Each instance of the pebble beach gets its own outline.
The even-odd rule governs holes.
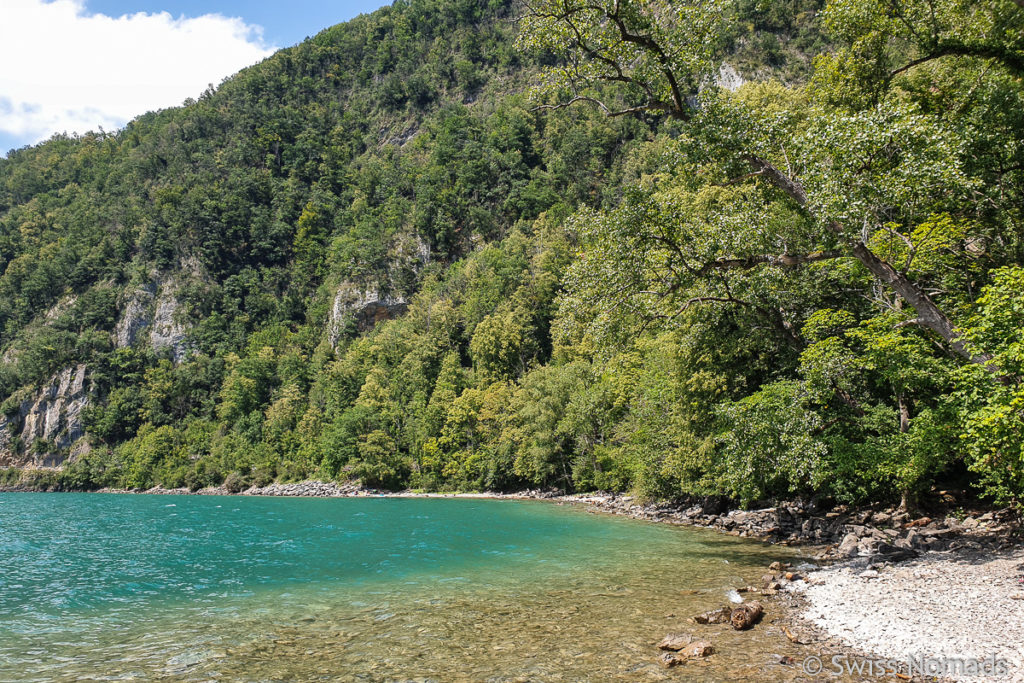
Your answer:
[[[803,595],[804,601],[799,617],[851,647],[875,656],[900,660],[924,657],[950,664],[947,679],[969,681],[1001,681],[1024,682],[1024,564],[1024,547],[1009,551],[980,553],[932,552],[899,564],[873,569],[864,561],[853,561],[817,571],[789,588]],[[970,670],[954,671],[959,662],[979,662],[982,667],[987,659],[1006,662],[1001,672],[990,668],[987,675],[970,675]]]

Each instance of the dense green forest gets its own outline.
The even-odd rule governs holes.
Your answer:
[[[1024,4],[1013,0],[709,0],[686,5],[663,0],[401,0],[278,53],[180,107],[141,116],[119,132],[56,138],[0,159],[0,466],[0,479],[76,488],[227,485],[229,489],[314,477],[390,488],[620,490],[651,498],[717,494],[748,506],[772,498],[818,496],[852,502],[920,499],[938,484],[956,483],[1003,502],[1020,501],[1024,486]]]

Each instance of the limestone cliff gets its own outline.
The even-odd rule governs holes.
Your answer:
[[[335,348],[342,337],[349,322],[353,323],[358,331],[368,330],[379,322],[393,318],[405,312],[408,307],[408,301],[401,296],[382,293],[376,289],[361,290],[350,284],[345,284],[338,289],[335,295],[329,316],[328,327],[328,339]]]
[[[146,284],[126,295],[121,306],[121,316],[117,323],[114,334],[117,347],[122,348],[130,347],[151,324],[149,312],[156,292],[156,286],[152,284]]]
[[[89,402],[87,368],[81,364],[74,367],[68,367],[57,373],[40,389],[21,402],[15,414],[0,416],[0,466],[19,465],[56,466],[66,461],[71,453],[87,449],[87,445],[81,440],[85,433],[82,421],[82,412]]]
[[[162,281],[158,278],[153,282],[139,287],[126,296],[121,306],[121,314],[114,332],[116,344],[119,348],[130,347],[144,337],[153,351],[158,353],[168,348],[174,362],[178,363],[187,358],[191,351],[187,336],[189,326],[179,320],[180,303],[176,295],[176,285],[172,280]]]
[[[406,293],[414,289],[421,272],[431,262],[431,252],[428,242],[418,235],[397,235],[391,240],[388,250],[390,255],[385,274],[378,283],[359,285],[349,281],[342,282],[336,289],[327,321],[327,334],[329,343],[336,349],[346,330],[354,327],[355,331],[365,332],[380,322],[398,317],[407,311],[409,302]]]
[[[150,347],[157,353],[169,348],[174,363],[179,363],[191,353],[191,347],[187,339],[188,327],[179,320],[177,314],[180,308],[180,304],[171,287],[166,286],[161,289],[157,299],[153,318],[153,322],[149,337]]]

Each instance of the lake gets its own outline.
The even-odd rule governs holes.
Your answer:
[[[748,633],[686,623],[689,616],[722,605],[726,590],[756,582],[771,560],[793,558],[790,551],[703,530],[668,526],[590,513],[582,509],[542,502],[454,498],[288,498],[0,493],[0,681],[108,680],[257,681],[299,680],[576,681],[635,680],[782,680],[799,677],[797,668],[778,666],[780,653],[803,657],[767,621]],[[657,664],[656,641],[672,631],[689,631],[711,639],[719,652],[706,661],[666,671]]]

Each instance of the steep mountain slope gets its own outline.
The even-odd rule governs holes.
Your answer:
[[[256,402],[241,409],[248,420],[286,385],[305,397],[317,363],[377,323],[403,313],[424,278],[435,277],[451,261],[553,207],[594,200],[622,140],[644,132],[644,125],[596,122],[585,111],[547,121],[528,113],[522,96],[533,69],[514,50],[508,3],[416,1],[393,6],[332,28],[243,72],[186,106],[142,116],[117,133],[56,140],[14,152],[0,163],[0,343],[4,350],[0,392],[5,398],[0,462],[53,464],[94,447],[107,448],[133,436],[137,429],[223,419],[221,384],[234,366],[263,347],[254,334],[290,348],[299,377],[256,388]],[[155,372],[166,373],[172,395],[143,399]],[[605,131],[600,141],[589,134],[595,126]]]

